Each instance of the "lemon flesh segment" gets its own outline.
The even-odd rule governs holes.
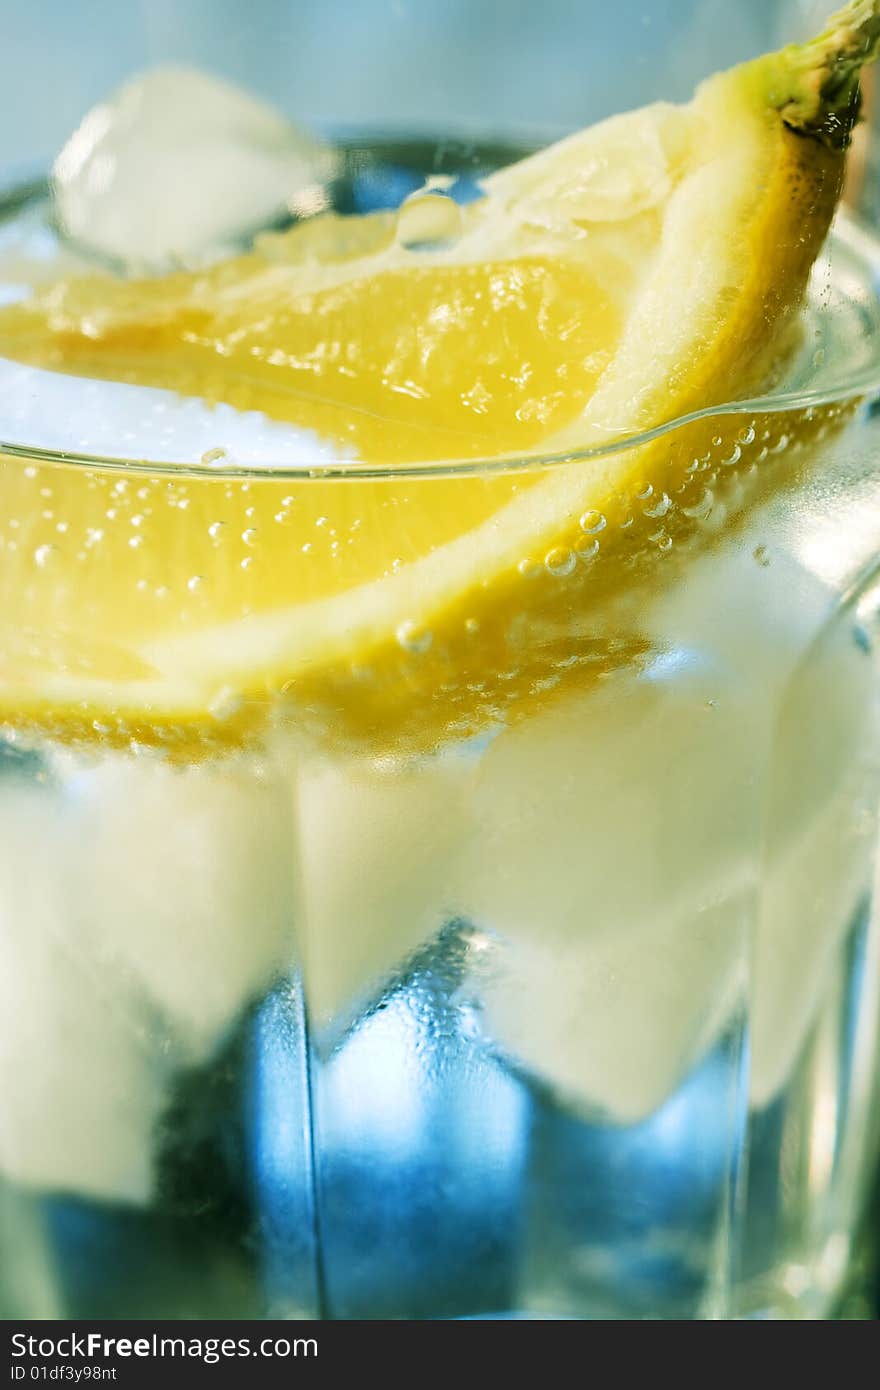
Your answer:
[[[705,405],[758,389],[772,370],[835,206],[842,174],[841,150],[788,130],[767,96],[779,73],[765,61],[710,80],[687,108],[658,106],[604,123],[493,177],[449,246],[423,250],[400,244],[395,218],[322,219],[205,272],[149,281],[71,280],[0,312],[0,354],[60,371],[166,387],[260,411],[327,435],[371,462],[501,457],[605,444]],[[8,601],[0,625],[0,714],[67,737],[236,743],[286,704],[352,736],[428,744],[531,705],[576,672],[600,672],[637,657],[644,646],[636,614],[621,616],[619,601],[700,526],[707,475],[692,471],[696,459],[734,479],[761,457],[761,428],[750,446],[710,420],[639,447],[554,471],[535,467],[438,478],[307,480],[135,477],[2,461],[2,514],[19,525],[0,534]],[[38,502],[47,486],[66,529],[62,545]]]

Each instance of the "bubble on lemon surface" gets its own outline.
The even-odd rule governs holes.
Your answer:
[[[411,250],[428,249],[453,243],[462,233],[462,215],[460,207],[448,194],[432,189],[417,190],[407,198],[398,211],[397,224],[397,240],[400,245]]]

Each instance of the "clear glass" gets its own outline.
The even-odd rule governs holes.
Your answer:
[[[879,418],[869,402],[880,385],[880,249],[866,225],[845,217],[815,277],[806,356],[773,399],[711,407],[705,418],[669,423],[669,448],[693,453],[692,489],[672,500],[646,480],[641,510],[657,524],[623,594],[602,602],[602,517],[585,515],[579,555],[524,557],[520,582],[548,585],[552,606],[528,605],[491,659],[491,718],[474,669],[449,673],[424,633],[403,631],[393,676],[347,671],[332,703],[242,708],[236,691],[217,689],[210,740],[171,727],[157,750],[136,720],[34,735],[25,709],[0,727],[0,1307],[3,1317],[641,1318],[828,1317],[842,1294],[876,1148],[880,924],[874,904],[880,752]],[[4,7],[23,56],[4,95],[28,120],[0,125],[10,169],[0,227],[46,228],[43,192],[20,172],[51,153],[86,105],[132,68],[174,56],[228,72],[297,114],[335,124],[348,152],[336,199],[393,198],[437,171],[473,179],[537,139],[520,129],[573,126],[656,95],[684,97],[696,78],[810,23],[812,5],[592,4],[418,4],[256,5],[220,24],[218,4],[155,5],[101,16],[76,64],[62,6]],[[124,571],[133,613],[165,603],[184,680],[197,595],[227,585],[259,611],[277,547],[332,546],[380,507],[371,468],[179,469],[158,462],[159,430],[90,451],[78,436],[50,448],[0,417],[0,573],[24,545],[34,552],[33,584],[16,586],[0,617],[0,672],[39,652],[49,684],[112,650],[125,680],[144,674],[118,623],[112,563],[74,631],[44,618],[59,554],[75,543],[102,555],[117,534],[140,538]],[[406,490],[464,510],[497,467],[413,469]],[[508,461],[508,477],[585,480],[601,461],[586,454],[570,461]],[[253,662],[269,651],[272,634],[242,611],[238,632]],[[387,515],[403,568],[414,555],[404,507]],[[327,541],[297,531],[297,509],[324,517]],[[225,738],[253,713],[256,736]],[[56,86],[44,69],[64,52]]]

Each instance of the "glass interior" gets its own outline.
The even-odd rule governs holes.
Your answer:
[[[342,664],[319,689],[294,669],[288,687],[253,680],[290,638],[285,605],[320,585],[349,541],[382,595],[421,557],[413,517],[430,512],[448,540],[466,507],[490,524],[505,487],[578,486],[649,438],[622,438],[601,453],[395,469],[287,454],[284,438],[226,412],[222,431],[172,404],[124,419],[115,397],[73,377],[41,382],[35,409],[22,375],[0,380],[0,573],[11,578],[0,626],[3,681],[26,669],[62,712],[56,727],[33,716],[26,695],[0,718],[0,1308],[6,1317],[828,1318],[842,1297],[876,1149],[879,927],[875,890],[879,756],[878,252],[869,216],[877,192],[869,161],[814,279],[803,352],[771,397],[720,403],[659,427],[669,449],[692,457],[687,494],[674,501],[650,478],[638,498],[641,545],[627,566],[603,568],[606,516],[583,510],[576,545],[519,554],[515,581],[536,591],[499,629],[475,597],[454,635],[397,613],[391,659]],[[9,70],[0,122],[0,288],[10,239],[56,251],[44,180],[57,150],[89,106],[147,63],[192,63],[242,83],[298,120],[340,137],[345,159],[331,196],[347,212],[388,205],[439,172],[464,184],[554,135],[651,98],[685,99],[699,77],[815,27],[825,8],[811,3],[506,3],[166,4],[14,7],[2,1]],[[321,609],[322,631],[349,632],[348,608]],[[379,576],[368,571],[380,544],[393,559]],[[126,692],[107,715],[104,682]]]

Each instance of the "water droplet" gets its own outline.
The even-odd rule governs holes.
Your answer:
[[[57,553],[57,548],[50,544],[42,544],[34,552],[34,560],[39,568],[44,569],[51,563]]]
[[[240,561],[240,567],[244,570],[251,568],[253,564],[253,557],[246,557]]]
[[[397,242],[405,248],[412,250],[426,250],[437,249],[456,240],[462,230],[462,216],[460,207],[451,197],[441,191],[421,189],[411,194],[400,207],[397,220]]]
[[[601,512],[594,510],[588,510],[583,513],[579,520],[580,529],[584,532],[591,535],[601,532],[606,526],[606,518]]]
[[[320,528],[326,526],[328,522],[328,517],[324,515],[317,517],[315,522],[315,526]]]
[[[518,562],[517,569],[519,574],[525,578],[535,578],[540,572],[541,567],[530,557],[525,557]]]
[[[129,547],[135,549],[140,548],[143,544],[143,537],[139,534],[130,538],[128,542]]]
[[[241,538],[245,545],[252,547],[256,544],[257,536],[256,528],[250,527],[242,531]]]
[[[419,627],[417,623],[412,620],[405,620],[398,628],[396,632],[396,639],[399,645],[407,651],[416,654],[422,654],[430,648],[432,640],[432,633],[428,630]]]
[[[544,565],[548,572],[557,577],[566,577],[572,573],[576,565],[576,557],[573,551],[566,547],[555,547],[545,555]]]
[[[637,500],[648,500],[653,494],[653,485],[647,483],[641,490],[636,492],[635,496]]]
[[[720,447],[723,441],[721,435],[717,435],[712,438],[712,446],[716,448]]]
[[[37,475],[37,471],[36,467],[32,465],[29,465],[24,468],[24,476],[28,479],[34,479]]]
[[[200,575],[192,575],[187,582],[187,587],[190,592],[196,592],[201,587],[204,582],[204,577]]]
[[[290,512],[286,510],[281,510],[275,514],[274,519],[278,524],[284,525],[290,520]]]
[[[751,425],[741,430],[738,436],[739,443],[743,446],[747,446],[754,443],[756,436],[755,426]]]
[[[138,528],[143,525],[144,517],[142,514],[136,514],[130,518],[130,523],[132,527]]]
[[[772,446],[770,452],[776,455],[781,455],[788,448],[790,441],[790,436],[784,432],[780,437],[776,444]]]
[[[740,445],[735,445],[731,453],[720,460],[721,465],[728,467],[735,466],[740,460],[742,456],[742,451]]]
[[[208,534],[211,539],[216,542],[220,539],[225,525],[225,523],[221,521],[216,521],[208,526]]]
[[[769,551],[765,545],[758,545],[753,552],[753,557],[760,566],[765,568],[770,566],[771,561]]]

